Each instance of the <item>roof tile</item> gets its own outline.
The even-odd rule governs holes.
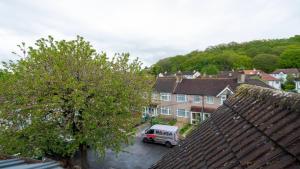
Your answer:
[[[290,169],[300,167],[300,113],[300,95],[282,92],[266,88],[244,85],[239,88],[236,94],[228,99],[223,106],[219,107],[212,115],[210,119],[201,124],[182,142],[158,162],[151,167],[153,169],[184,168],[197,168],[201,169],[220,168],[232,168],[265,169],[274,168],[279,169],[283,168]]]

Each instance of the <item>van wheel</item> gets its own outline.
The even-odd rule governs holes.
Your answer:
[[[143,142],[146,143],[150,141],[146,138],[143,138]]]
[[[171,148],[172,146],[172,144],[168,141],[165,143],[166,147]]]

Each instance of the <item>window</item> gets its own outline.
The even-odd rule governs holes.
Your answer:
[[[210,117],[210,113],[203,113],[203,120],[205,120],[209,118]]]
[[[196,103],[201,103],[201,97],[199,96],[194,96],[194,98],[193,102]]]
[[[214,102],[214,100],[212,96],[207,96],[206,99],[206,103],[211,104],[215,103]]]
[[[176,98],[177,102],[186,102],[187,100],[187,99],[186,95],[180,95],[178,94]]]
[[[227,97],[226,95],[221,95],[220,100],[220,105],[223,105],[224,101],[228,98]]]
[[[154,134],[154,130],[153,129],[149,129],[146,133],[147,134]]]
[[[161,114],[166,115],[170,115],[170,108],[166,107],[161,107]]]
[[[171,94],[169,93],[161,93],[160,95],[160,99],[163,101],[170,101],[171,99]]]
[[[187,111],[186,113],[185,109],[177,109],[177,116],[180,117],[187,117]]]

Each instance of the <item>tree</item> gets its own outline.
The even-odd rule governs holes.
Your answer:
[[[129,133],[137,122],[135,117],[149,101],[151,87],[152,81],[150,77],[141,71],[141,64],[137,59],[129,63],[129,54],[118,54],[111,60],[107,58],[105,53],[98,54],[89,43],[81,37],[70,41],[55,41],[51,36],[47,39],[41,39],[36,42],[36,48],[29,47],[27,56],[16,63],[12,63],[5,66],[6,71],[11,73],[5,80],[0,82],[0,117],[2,124],[0,128],[0,152],[4,154],[14,154],[19,153],[23,156],[30,157],[40,157],[44,156],[69,161],[76,151],[80,151],[82,168],[87,168],[87,145],[103,155],[107,148],[117,152],[121,150],[121,144],[129,142],[130,137]]]
[[[157,62],[155,65],[159,66],[161,72],[165,72],[165,71],[174,73],[179,70],[183,71],[187,71],[200,70],[205,66],[210,65],[215,65],[220,70],[245,69],[252,69],[253,65],[252,60],[257,56],[256,60],[260,60],[264,63],[267,63],[267,68],[265,69],[262,63],[255,62],[257,66],[254,65],[254,68],[259,68],[268,72],[272,69],[273,70],[279,68],[287,68],[296,67],[298,63],[299,53],[295,54],[295,50],[292,58],[282,53],[292,50],[299,49],[300,43],[300,35],[296,35],[287,39],[254,40],[254,41],[240,43],[232,42],[209,47],[203,51],[195,50],[185,55],[179,55],[172,57],[165,58]],[[281,64],[276,64],[271,65],[271,61],[278,60],[273,56],[281,57]],[[273,58],[264,60],[259,59],[261,54],[267,54]],[[157,70],[155,66],[152,68]],[[296,60],[296,63],[291,62]],[[156,72],[154,69],[152,72]]]
[[[286,68],[300,68],[300,48],[292,47],[294,48],[290,48],[284,51],[280,56],[280,58],[279,63],[281,67]]]
[[[216,75],[218,72],[218,68],[214,65],[208,65],[206,66],[201,69],[201,71],[203,74],[212,75]]]
[[[286,82],[281,86],[283,90],[288,91],[294,91],[295,89],[295,77],[294,77],[290,75],[288,75],[287,78]]]
[[[278,56],[269,54],[260,54],[256,56],[253,59],[253,66],[258,69],[262,70],[268,73],[269,73],[275,70],[278,66]]]

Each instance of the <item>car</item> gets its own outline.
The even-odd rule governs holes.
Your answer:
[[[145,130],[142,134],[143,142],[150,142],[163,144],[167,146],[168,147],[172,147],[178,144],[179,141],[178,136],[178,128],[177,126],[173,126],[156,124],[149,128]]]

